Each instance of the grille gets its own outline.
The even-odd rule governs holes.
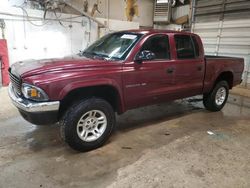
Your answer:
[[[21,95],[21,86],[22,82],[21,84],[21,79],[13,74],[11,72],[11,68],[9,71],[10,80],[14,89],[17,93],[17,94]]]

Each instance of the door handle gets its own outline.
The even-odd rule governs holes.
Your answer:
[[[174,72],[174,68],[168,68],[166,71],[167,74],[172,74]]]
[[[202,66],[197,66],[197,70],[200,71],[202,70]]]

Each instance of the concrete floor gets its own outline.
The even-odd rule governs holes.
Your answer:
[[[0,188],[15,187],[21,188],[34,187],[49,187],[53,188],[60,187],[108,187],[112,188],[123,187],[184,187],[197,188],[208,187],[229,188],[250,188],[250,99],[231,94],[229,101],[221,112],[212,113],[204,110],[201,103],[194,100],[182,100],[171,103],[152,106],[130,111],[118,118],[117,129],[107,144],[102,148],[86,153],[78,153],[72,150],[60,140],[58,125],[48,126],[35,126],[23,120],[8,99],[6,89],[2,87],[0,94]]]

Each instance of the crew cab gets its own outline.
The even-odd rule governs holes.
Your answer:
[[[212,111],[218,111],[222,109],[228,99],[229,89],[240,83],[244,67],[244,59],[238,58],[211,56],[205,56],[202,42],[199,36],[194,33],[157,30],[129,30],[108,34],[95,42],[79,54],[59,59],[35,60],[14,63],[9,70],[11,81],[8,94],[24,119],[34,124],[41,125],[53,124],[59,121],[62,137],[71,147],[79,151],[88,151],[100,147],[107,141],[115,127],[115,113],[121,114],[128,110],[148,105],[199,95],[203,95],[203,102],[206,109]]]

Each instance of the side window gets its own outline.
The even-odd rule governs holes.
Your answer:
[[[168,36],[164,35],[157,35],[150,37],[143,45],[140,51],[147,50],[148,50],[154,53],[156,57],[156,59],[170,59],[170,54],[169,41]]]
[[[200,53],[199,55],[199,46],[197,42],[197,39],[193,36],[192,35],[193,45],[194,43],[195,53],[196,57],[199,57]]]
[[[191,37],[188,35],[176,35],[174,36],[176,45],[177,57],[179,59],[190,59],[195,58],[195,51],[193,43]]]

